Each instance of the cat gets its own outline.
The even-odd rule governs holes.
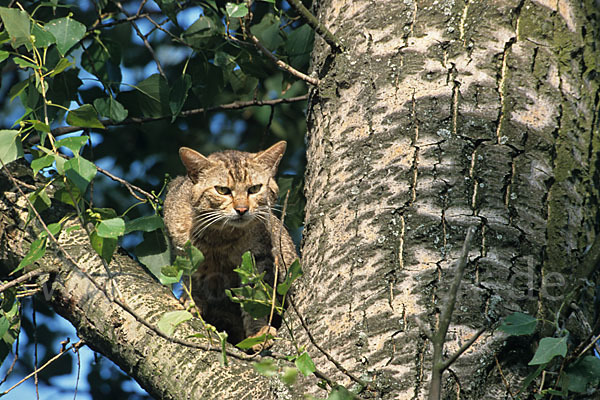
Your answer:
[[[182,254],[184,245],[188,240],[202,252],[205,258],[192,277],[192,297],[203,319],[217,328],[228,332],[230,341],[235,343],[247,337],[257,337],[265,334],[276,335],[276,328],[268,325],[266,318],[255,320],[226,297],[225,289],[240,286],[239,276],[232,270],[241,264],[243,254],[249,250],[252,254],[259,272],[265,271],[265,281],[273,285],[275,270],[274,263],[278,262],[278,281],[282,278],[288,268],[298,256],[289,234],[280,221],[272,212],[278,198],[278,187],[274,177],[286,147],[286,141],[280,141],[267,149],[257,153],[228,150],[211,154],[207,157],[187,147],[179,148],[180,158],[187,171],[187,176],[179,176],[168,185],[164,208],[164,220],[166,229],[176,254]],[[254,345],[253,350],[258,351],[263,345]]]

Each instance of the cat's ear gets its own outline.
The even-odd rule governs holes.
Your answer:
[[[187,171],[188,175],[193,182],[196,183],[199,172],[206,169],[210,167],[212,163],[204,156],[198,152],[192,149],[185,147],[181,147],[179,151],[180,158],[185,167]]]
[[[283,155],[285,151],[287,145],[286,141],[280,141],[267,149],[256,154],[254,159],[268,169],[272,170],[274,174]]]

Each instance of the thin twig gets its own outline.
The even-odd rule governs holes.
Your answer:
[[[260,100],[242,101],[221,105],[184,111],[179,114],[180,117],[186,117],[201,114],[208,112],[224,110],[235,110],[255,106],[270,106],[285,103],[292,103],[307,100],[308,94],[290,98],[283,98],[271,100]],[[105,127],[114,126],[123,126],[135,124],[140,124],[169,119],[173,116],[170,115],[156,117],[135,117],[129,118],[117,123],[109,120],[100,121]],[[56,136],[79,131],[87,128],[76,126],[66,126],[53,129],[52,134]]]
[[[510,384],[504,375],[501,367],[497,357],[495,355],[494,358],[501,377],[505,386],[507,391],[512,399],[514,399],[510,386]]]
[[[450,288],[446,302],[441,311],[438,329],[432,334],[432,344],[433,348],[432,367],[428,400],[437,400],[441,399],[442,379],[442,375],[447,366],[443,359],[443,350],[446,337],[457,298],[459,289],[468,260],[468,255],[476,229],[475,227],[469,227],[466,236],[459,258],[457,262],[455,276]],[[468,346],[462,350],[464,353]]]
[[[125,180],[114,175],[108,171],[96,165],[96,169],[101,173],[113,180],[124,185],[128,190],[132,196],[141,201],[145,201],[144,199],[136,195],[135,192],[143,194],[148,200],[152,201],[156,201],[157,197],[149,193],[135,185],[132,184]]]
[[[297,70],[290,65],[284,62],[278,58],[270,51],[264,47],[256,36],[248,31],[248,37],[254,44],[261,53],[262,53],[281,69],[302,80],[314,86],[318,86],[319,82],[318,78],[312,77],[301,72]]]
[[[334,51],[339,52],[343,51],[343,47],[341,43],[337,37],[326,27],[304,6],[300,0],[288,0],[288,3],[297,11],[310,27],[312,27],[315,31],[318,34],[331,46]]]
[[[442,364],[442,369],[444,370],[446,369],[457,360],[459,356],[465,352],[487,329],[487,326],[482,327],[466,342],[453,354]]]
[[[35,277],[45,274],[47,274],[47,272],[40,269],[36,269],[29,272],[19,277],[0,286],[0,293],[1,293],[10,288],[18,285],[23,282],[27,281]]]
[[[147,38],[141,31],[134,20],[131,20],[130,23],[136,32],[136,33],[142,40],[145,46],[157,65],[157,68],[161,76],[163,76],[166,80],[166,75],[163,70],[160,62]],[[128,13],[124,9],[120,1],[114,1],[114,3],[125,16],[129,17]]]
[[[2,393],[0,395],[1,396],[5,395],[18,386],[33,376],[37,376],[37,374],[63,355],[73,348],[79,348],[85,344],[83,340],[80,341],[72,345],[68,348],[63,348],[60,352],[50,359],[39,368],[34,368],[34,371],[26,376],[18,382]]]

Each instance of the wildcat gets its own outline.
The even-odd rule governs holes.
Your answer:
[[[254,257],[259,272],[265,271],[265,281],[272,285],[274,280],[276,260],[278,265],[278,280],[282,278],[286,270],[297,257],[294,245],[286,229],[282,227],[282,222],[271,212],[278,198],[278,187],[274,178],[280,161],[286,148],[286,141],[280,141],[264,151],[253,153],[231,150],[214,153],[206,157],[190,148],[182,147],[179,151],[180,158],[187,171],[187,176],[178,177],[170,183],[164,205],[164,222],[175,252],[181,254],[185,243],[189,240],[204,254],[205,259],[192,277],[192,297],[202,317],[220,330],[226,330],[232,342],[268,333],[274,336],[277,329],[268,326],[266,318],[255,320],[225,296],[225,289],[240,286],[240,280],[234,269],[241,264],[241,255],[249,250]],[[260,350],[261,345],[256,345],[253,350]]]

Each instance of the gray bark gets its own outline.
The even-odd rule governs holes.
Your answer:
[[[595,262],[583,267],[585,255],[598,236],[598,151],[598,64],[597,14],[592,3],[529,1],[484,2],[329,0],[319,2],[318,17],[344,44],[349,51],[336,56],[320,41],[313,52],[313,67],[322,82],[312,93],[312,107],[309,112],[306,225],[303,250],[304,279],[296,297],[301,310],[319,343],[352,373],[372,381],[370,387],[384,398],[423,398],[427,393],[432,348],[413,319],[417,316],[435,328],[453,273],[453,266],[469,225],[479,227],[445,347],[449,356],[478,329],[518,310],[552,322],[561,304],[573,293],[558,322],[572,321],[576,339],[585,340],[580,321],[574,322],[568,303],[592,304],[577,278],[589,278]],[[507,343],[504,335],[489,329],[445,375],[445,398],[493,399],[510,398],[496,363],[496,357],[513,392],[532,368],[527,366],[533,347]],[[321,355],[316,363],[345,383],[352,383]],[[593,311],[590,306],[583,317],[593,324]],[[549,327],[543,327],[542,334],[551,334]]]

